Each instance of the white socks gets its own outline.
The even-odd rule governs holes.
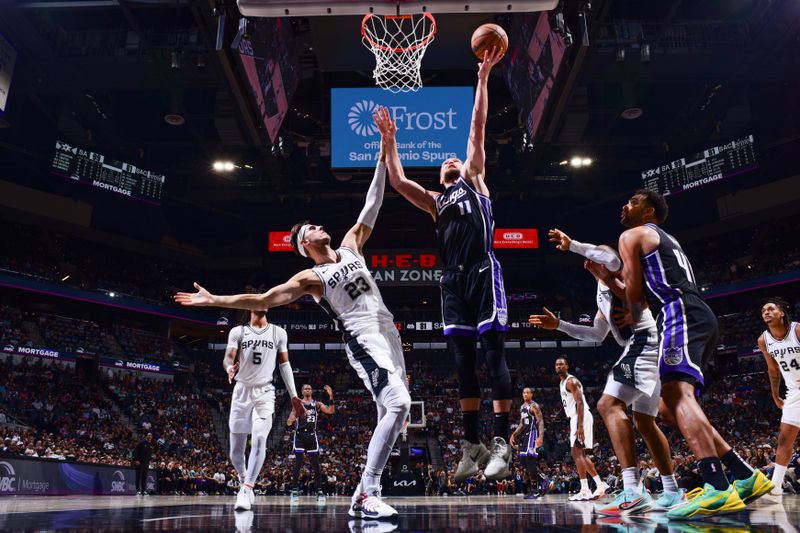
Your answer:
[[[603,482],[598,473],[598,475],[593,476],[593,479],[597,487],[599,487],[605,483]]]
[[[581,491],[584,492],[589,492],[589,490],[588,479],[584,478],[581,478],[580,481],[581,487]]]
[[[661,478],[664,492],[677,493],[679,490],[674,474],[670,475],[661,475]]]
[[[636,491],[638,487],[637,472],[637,467],[629,467],[622,469],[623,485],[624,489]]]
[[[785,474],[787,470],[787,466],[775,464],[773,474],[771,480],[775,487],[773,490],[775,492],[783,492],[782,486]]]

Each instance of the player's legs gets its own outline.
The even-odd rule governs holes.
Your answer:
[[[782,494],[782,490],[783,480],[790,460],[794,451],[794,444],[800,431],[800,422],[794,424],[785,422],[781,422],[775,461],[775,467],[771,480],[774,485],[773,494]]]
[[[387,383],[379,393],[376,399],[387,411],[374,430],[368,448],[367,463],[362,476],[361,485],[362,491],[368,494],[378,493],[380,484],[380,479],[383,469],[387,462],[392,448],[402,428],[410,407],[411,399],[405,384],[405,376],[401,379],[398,372],[389,374]]]
[[[245,479],[245,486],[251,488],[255,485],[259,474],[264,463],[266,452],[266,441],[272,426],[275,403],[275,390],[270,386],[264,387],[252,387],[250,394],[253,403],[251,449],[248,459],[247,473]]]
[[[231,463],[236,471],[240,485],[244,482],[246,471],[246,463],[245,454],[248,436],[252,429],[252,419],[253,405],[249,395],[248,387],[241,383],[237,382],[233,389],[229,419],[229,450]]]
[[[511,406],[512,388],[510,375],[504,353],[504,332],[493,330],[488,330],[480,335],[481,344],[484,351],[484,356],[491,381],[494,418],[494,436],[502,438],[507,441],[509,433],[509,413]]]
[[[305,453],[296,449],[294,451],[295,459],[293,468],[292,479],[292,489],[299,492],[299,484],[300,474],[304,460]]]
[[[608,394],[604,393],[598,402],[597,408],[608,431],[614,451],[617,456],[620,466],[623,470],[636,467],[636,461],[634,445],[634,436],[632,427],[626,411],[627,406],[624,401]]]
[[[476,367],[476,361],[477,357],[475,339],[472,335],[464,336],[455,334],[447,336],[448,345],[454,356],[459,383],[459,401],[462,413],[464,429],[464,439],[468,442],[475,444],[480,443],[478,428],[478,421],[481,396],[479,382]]]
[[[318,494],[322,492],[323,488],[322,479],[322,475],[320,467],[319,456],[318,452],[308,453],[309,460],[311,464],[314,471],[315,489]]]

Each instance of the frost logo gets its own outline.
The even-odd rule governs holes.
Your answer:
[[[368,137],[376,135],[379,131],[373,122],[371,117],[374,110],[377,106],[372,100],[362,100],[354,104],[350,109],[348,116],[348,123],[352,131],[361,136]]]
[[[114,493],[125,492],[126,481],[123,473],[119,469],[113,473],[112,477],[111,486],[111,492]]]
[[[15,492],[16,488],[15,484],[16,480],[16,474],[12,465],[8,462],[2,461],[0,464],[0,493],[11,492]]]

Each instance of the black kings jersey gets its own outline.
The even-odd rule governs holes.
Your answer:
[[[445,269],[460,266],[468,266],[483,260],[492,251],[494,222],[493,217],[491,199],[475,191],[462,176],[457,181],[436,198],[437,215],[436,220],[438,246]]]
[[[523,403],[520,408],[522,431],[521,429],[520,442],[525,442],[527,441],[531,431],[537,423],[533,409],[533,403],[529,404]]]
[[[692,268],[678,241],[655,224],[646,224],[646,226],[657,232],[660,238],[659,246],[654,250],[641,258],[646,289],[646,296],[647,302],[654,314],[666,304],[679,299],[686,294],[701,295],[697,286]]]
[[[314,433],[316,430],[316,426],[318,415],[317,402],[313,400],[309,403],[303,403],[305,410],[305,416],[297,419],[296,424],[296,430],[301,433]]]

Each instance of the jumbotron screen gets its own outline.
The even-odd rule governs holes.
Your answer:
[[[758,168],[754,146],[753,135],[734,140],[723,145],[712,147],[688,157],[681,158],[670,163],[651,169],[646,170],[641,173],[644,187],[666,196],[688,190],[753,170]]]
[[[139,168],[132,164],[119,161],[89,150],[74,146],[62,141],[56,141],[56,149],[51,168],[53,174],[91,186],[154,204],[160,205],[165,176],[154,172]]]

